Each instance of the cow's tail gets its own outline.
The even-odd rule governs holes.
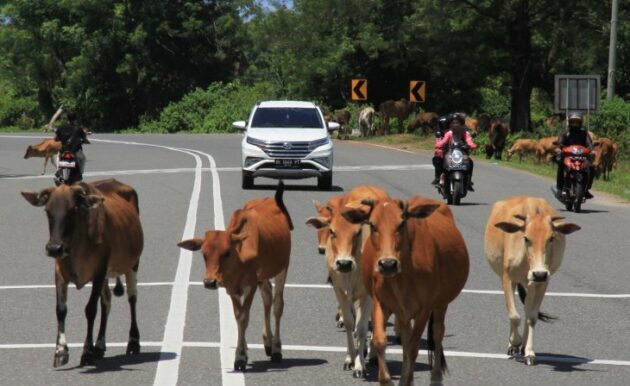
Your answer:
[[[289,229],[292,230],[294,229],[293,223],[289,213],[283,201],[284,185],[283,181],[279,180],[275,195],[275,199],[276,203],[281,210],[284,214],[289,224]]]
[[[549,314],[545,313],[539,311],[538,316],[538,320],[540,320],[544,322],[551,322],[557,319],[558,318]],[[519,297],[524,305],[525,301],[527,295],[527,291],[523,285],[519,284],[517,286]]]
[[[117,276],[116,279],[116,283],[114,288],[113,289],[113,294],[118,297],[122,296],[124,293],[124,288],[121,280],[119,276]]]
[[[434,319],[434,315],[432,311],[429,319],[427,331],[427,344],[428,358],[428,362],[430,369],[433,369],[434,364],[435,348],[435,342],[433,330]],[[440,361],[441,365],[440,372],[445,375],[448,371],[448,368],[443,348],[440,352],[441,359]]]

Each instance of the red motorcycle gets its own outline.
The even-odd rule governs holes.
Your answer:
[[[591,149],[580,145],[571,145],[563,148],[562,149],[564,176],[564,181],[563,190],[559,196],[559,200],[563,203],[568,211],[572,210],[576,213],[580,213],[582,203],[586,202],[585,194],[589,178],[589,171],[591,160]]]

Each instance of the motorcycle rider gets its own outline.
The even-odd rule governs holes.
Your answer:
[[[83,173],[86,159],[81,145],[90,143],[87,137],[86,131],[76,123],[76,113],[70,110],[65,113],[66,118],[66,122],[57,128],[54,129],[55,134],[55,141],[59,141],[63,144],[59,154],[66,152],[70,152],[74,154],[78,165],[78,179],[81,180]]]
[[[431,184],[435,185],[439,184],[439,179],[443,171],[443,162],[444,152],[442,148],[436,148],[432,160],[435,171],[435,177]],[[438,120],[438,129],[436,133],[436,145],[443,137],[448,129],[448,116],[441,116]]]
[[[582,130],[582,116],[580,112],[570,112],[568,119],[568,129],[560,134],[556,143],[557,146],[560,151],[556,154],[556,161],[558,164],[556,185],[557,191],[557,196],[566,195],[567,192],[563,190],[564,180],[564,157],[561,150],[566,146],[579,145],[586,147],[590,150],[592,150],[592,142],[590,134],[587,130]],[[585,198],[589,199],[594,197],[589,191],[593,185],[594,173],[593,166],[590,166],[588,172],[588,180],[587,189],[585,193]]]
[[[464,140],[467,145],[469,150],[473,150],[477,148],[477,145],[473,142],[471,134],[468,131],[465,125],[465,118],[463,114],[459,113],[454,113],[449,115],[448,124],[449,130],[442,139],[436,141],[435,146],[436,149],[441,149],[448,145],[453,138]],[[469,161],[469,179],[468,190],[474,192],[472,179],[474,164],[469,152],[467,152]]]

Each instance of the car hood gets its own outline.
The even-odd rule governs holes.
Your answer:
[[[262,128],[264,129],[256,128],[247,130],[247,136],[260,140],[268,142],[308,142],[318,140],[324,138],[328,135],[326,130],[322,129],[290,129],[284,128],[272,129]]]

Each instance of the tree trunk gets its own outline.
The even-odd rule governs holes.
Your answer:
[[[531,110],[530,101],[533,85],[533,70],[530,26],[529,13],[529,0],[521,0],[516,13],[515,12],[516,20],[512,20],[510,29],[512,29],[511,34],[512,45],[515,49],[515,67],[512,73],[511,108],[510,129],[512,132],[523,131],[527,132],[531,131],[531,123],[530,116]]]

